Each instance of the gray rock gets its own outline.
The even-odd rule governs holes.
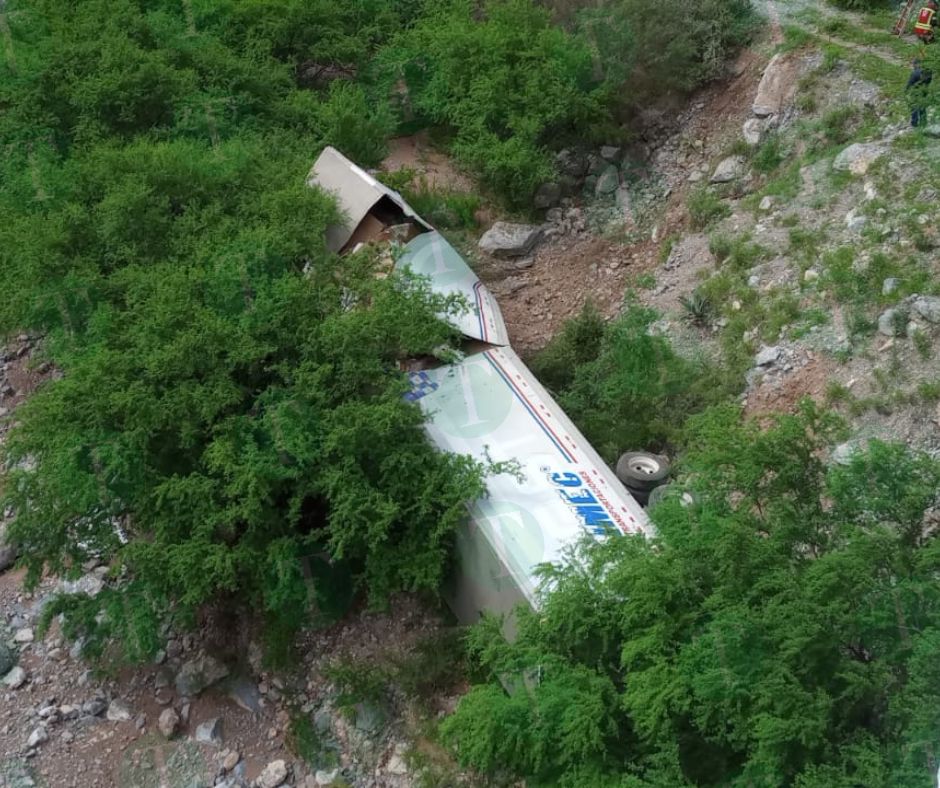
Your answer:
[[[845,224],[848,229],[853,232],[860,232],[868,223],[868,218],[853,208],[845,215]]]
[[[359,730],[366,733],[372,733],[378,731],[386,721],[386,715],[382,708],[374,704],[367,702],[362,702],[355,705],[355,727]]]
[[[558,225],[563,221],[564,215],[563,209],[559,207],[555,207],[548,210],[545,217],[547,222]]]
[[[574,178],[580,178],[587,174],[588,168],[588,162],[587,157],[580,153],[568,149],[564,149],[557,154],[555,160],[556,168],[564,174]]]
[[[19,556],[19,552],[18,547],[8,542],[6,535],[7,524],[0,524],[0,573],[11,567]]]
[[[840,171],[846,171],[859,176],[865,175],[873,163],[879,159],[885,152],[885,147],[879,143],[853,143],[840,152],[836,157],[833,163],[833,169]]]
[[[878,322],[878,332],[889,337],[895,337],[903,334],[907,322],[906,318],[901,310],[894,308],[886,309],[879,317]]]
[[[720,162],[714,171],[709,181],[714,184],[728,183],[740,178],[745,174],[747,167],[746,160],[741,156],[730,156]]]
[[[923,133],[927,136],[933,138],[940,138],[940,124],[930,124],[923,129]]]
[[[91,572],[74,581],[64,581],[60,583],[59,588],[60,592],[66,595],[85,594],[91,597],[95,597],[104,588],[104,582],[99,574]]]
[[[850,464],[854,456],[862,450],[856,441],[848,441],[839,445],[833,449],[831,456],[832,462],[839,465],[846,466]]]
[[[318,786],[334,786],[340,778],[340,771],[337,767],[331,770],[318,770],[315,774],[315,784]]]
[[[13,690],[18,689],[26,682],[27,675],[24,669],[19,666],[15,666],[7,671],[2,680],[3,685],[8,688]]]
[[[223,742],[223,724],[221,718],[216,717],[208,720],[200,724],[196,729],[195,738],[199,742],[216,746],[221,746]]]
[[[113,699],[108,706],[106,717],[110,721],[120,722],[130,720],[133,715],[129,707],[125,702],[118,699]]]
[[[614,193],[620,184],[620,176],[619,171],[615,165],[607,165],[598,176],[594,189],[596,196],[606,196]]]
[[[4,676],[15,666],[17,659],[17,655],[14,649],[7,644],[1,637],[0,640],[0,676]]]
[[[764,367],[774,365],[779,359],[781,354],[781,350],[779,346],[765,346],[760,349],[755,358],[755,365],[759,367]]]
[[[785,53],[777,53],[769,62],[762,75],[752,107],[753,114],[760,118],[764,118],[779,114],[795,87],[788,74]]]
[[[172,738],[176,733],[180,724],[180,717],[174,709],[170,708],[166,708],[161,713],[158,719],[157,727],[161,734],[168,739]]]
[[[228,696],[240,707],[246,711],[255,714],[260,712],[262,707],[261,695],[258,690],[256,683],[243,676],[239,676],[232,679],[227,686]]]
[[[622,152],[622,148],[615,146],[602,146],[599,151],[602,159],[611,163],[616,163],[620,160]]]
[[[625,224],[631,226],[635,224],[635,219],[633,209],[633,201],[628,187],[624,185],[619,185],[615,193],[615,201],[620,217]]]
[[[197,696],[206,688],[229,675],[229,669],[222,663],[210,655],[202,655],[183,664],[175,680],[175,686],[178,694],[185,696]]]
[[[277,788],[283,784],[287,778],[288,771],[285,761],[280,759],[271,762],[267,765],[257,779],[258,788]]]
[[[538,226],[505,222],[496,222],[482,237],[479,242],[480,249],[497,257],[524,257],[532,251],[542,236],[542,229]]]
[[[30,734],[27,741],[27,745],[29,748],[33,748],[47,741],[49,737],[45,726],[41,725],[35,728]]]
[[[758,118],[749,118],[743,125],[742,132],[744,140],[749,146],[754,147],[758,146],[761,142],[764,134],[764,124],[762,120]]]
[[[28,644],[33,642],[34,638],[34,633],[32,629],[27,626],[16,631],[14,635],[14,642],[21,644]]]
[[[533,203],[536,209],[547,209],[557,205],[562,196],[562,188],[560,184],[555,182],[541,184],[534,195]]]
[[[920,295],[913,299],[912,306],[913,310],[926,321],[932,323],[940,323],[940,297],[934,296],[926,296]]]
[[[759,210],[766,212],[771,210],[774,206],[776,201],[773,196],[768,195],[763,197],[759,205]]]
[[[890,277],[883,280],[882,291],[882,295],[889,296],[898,290],[900,284],[900,280],[894,277]]]
[[[86,702],[82,706],[82,712],[89,716],[99,716],[109,707],[101,698],[96,698]]]

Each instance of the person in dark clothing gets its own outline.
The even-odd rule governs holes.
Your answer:
[[[911,125],[915,127],[925,124],[927,120],[927,90],[932,80],[932,70],[923,67],[919,60],[913,60],[913,69],[909,77],[905,90],[909,93],[911,106]]]

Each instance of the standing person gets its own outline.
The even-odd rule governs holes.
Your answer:
[[[916,59],[912,63],[913,69],[908,80],[905,90],[909,92],[912,111],[911,116],[911,126],[915,127],[925,124],[927,120],[927,90],[932,80],[932,73],[930,69],[924,68],[920,60]]]
[[[932,43],[935,37],[935,29],[938,24],[938,19],[937,15],[938,7],[936,0],[928,0],[927,4],[921,8],[914,26],[914,34],[925,43]]]

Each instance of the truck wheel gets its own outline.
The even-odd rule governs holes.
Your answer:
[[[667,460],[661,456],[643,452],[627,452],[620,457],[616,466],[616,475],[621,482],[632,491],[644,491],[648,492],[659,486],[669,477],[670,467]]]

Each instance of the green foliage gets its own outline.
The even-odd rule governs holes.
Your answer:
[[[465,667],[463,637],[462,631],[458,629],[446,629],[425,638],[418,642],[410,652],[402,656],[395,665],[394,676],[395,684],[410,698],[425,700],[451,689],[463,679]]]
[[[807,403],[798,415],[779,418],[768,430],[741,420],[737,408],[723,405],[689,421],[683,467],[697,500],[692,506],[670,497],[652,510],[660,536],[651,542],[640,537],[582,544],[565,567],[546,567],[540,612],[521,616],[518,640],[508,646],[493,623],[482,624],[473,635],[471,653],[493,680],[468,694],[442,729],[464,763],[488,771],[502,766],[545,785],[839,785],[929,785],[934,769],[932,732],[937,724],[940,591],[934,580],[940,560],[937,537],[923,516],[937,501],[940,463],[899,446],[874,442],[847,466],[828,469],[820,460],[823,448],[840,435],[839,424]],[[495,679],[526,675],[507,696]]]
[[[701,326],[706,326],[712,318],[714,309],[713,305],[704,292],[700,290],[695,290],[688,296],[684,296],[680,298],[680,303],[689,319]]]
[[[563,331],[532,363],[533,370],[555,393],[562,405],[605,459],[612,462],[624,451],[631,449],[661,449],[675,439],[683,417],[719,400],[732,391],[719,370],[702,361],[692,361],[678,355],[664,337],[651,335],[648,329],[656,313],[636,306],[629,306],[621,317],[606,325],[592,309],[586,309],[579,318],[568,323]]]
[[[298,625],[333,619],[360,588],[378,605],[395,589],[437,589],[454,528],[483,488],[478,464],[434,451],[423,437],[421,411],[401,398],[408,386],[400,362],[451,345],[455,333],[439,319],[464,307],[405,276],[377,278],[369,256],[337,260],[324,248],[325,227],[337,219],[331,198],[303,184],[313,156],[328,141],[369,163],[377,161],[391,126],[365,87],[339,82],[321,94],[302,86],[307,61],[324,59],[358,68],[398,26],[389,4],[259,0],[247,3],[89,2],[63,5],[40,1],[12,15],[16,70],[7,61],[0,85],[0,140],[11,153],[0,162],[0,273],[17,284],[0,296],[0,331],[30,330],[45,336],[44,351],[62,374],[23,405],[5,448],[4,501],[17,512],[9,533],[21,543],[32,583],[46,570],[65,573],[94,554],[131,579],[122,589],[60,604],[92,648],[114,638],[132,659],[147,655],[161,615],[190,619],[202,605],[247,605],[263,613],[269,641],[282,658]]]
[[[699,230],[704,229],[713,223],[732,214],[730,208],[718,195],[706,187],[700,187],[690,193],[687,199],[686,206],[689,212],[693,228]]]
[[[362,87],[350,83],[337,81],[331,85],[328,96],[319,108],[322,142],[338,148],[348,157],[362,166],[377,166],[387,154],[387,141],[394,129],[394,121],[387,105],[371,105]]]
[[[480,16],[470,0],[451,0],[426,6],[426,12],[384,55],[387,74],[403,74],[408,83],[410,100],[415,111],[433,123],[454,129],[453,149],[460,158],[512,204],[524,205],[538,184],[552,175],[548,146],[558,135],[604,117],[603,97],[593,76],[590,51],[582,40],[551,25],[548,13],[525,0],[490,0]]]

